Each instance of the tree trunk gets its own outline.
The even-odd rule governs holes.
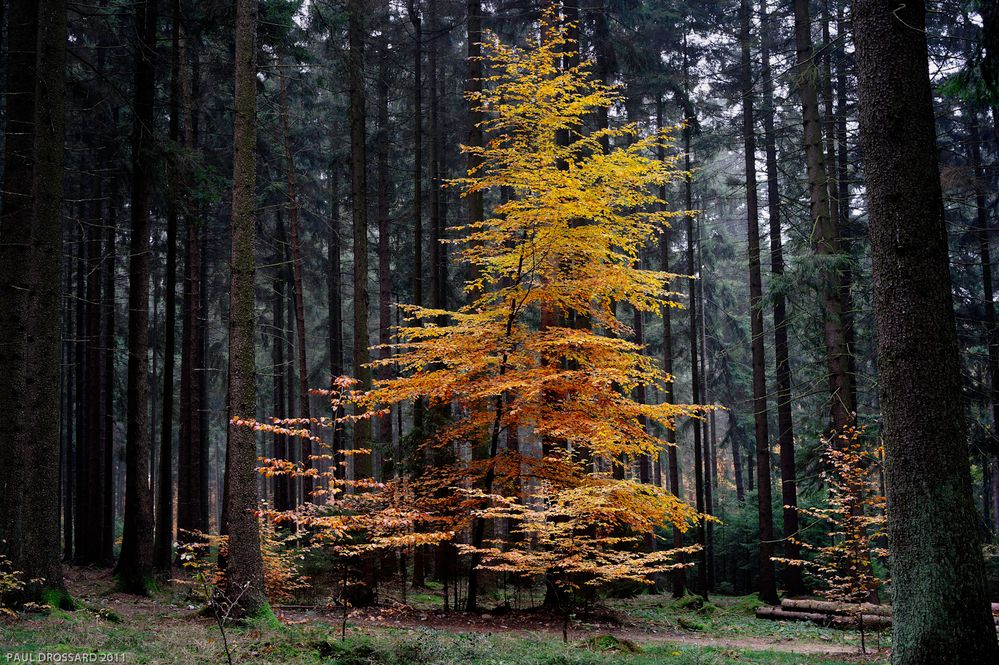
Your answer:
[[[466,60],[467,70],[464,87],[467,106],[467,128],[466,145],[473,148],[483,147],[483,131],[479,124],[484,120],[483,115],[478,109],[478,103],[470,99],[482,92],[483,71],[481,57],[482,27],[482,0],[466,0],[466,35],[467,55]],[[466,195],[468,226],[473,227],[484,220],[484,203],[482,191]],[[475,152],[467,152],[467,173],[479,169],[482,160]],[[472,303],[478,295],[474,292],[468,292],[467,301]]]
[[[90,520],[90,528],[86,539],[84,556],[87,564],[98,564],[101,560],[102,478],[103,459],[102,452],[102,428],[104,423],[101,405],[102,398],[101,315],[102,305],[101,298],[102,276],[101,270],[102,232],[98,225],[103,221],[103,189],[100,175],[95,175],[94,198],[92,219],[86,229],[86,251],[87,261],[85,329],[86,348],[85,369],[86,392],[84,400],[86,407],[86,482],[89,487],[87,512]]]
[[[465,90],[468,107],[467,145],[480,148],[483,144],[483,131],[478,125],[483,119],[482,114],[478,109],[478,103],[470,98],[482,92],[482,83],[481,43],[482,37],[482,7],[481,0],[466,0],[466,18],[467,70],[465,82]],[[470,612],[477,610],[478,585],[479,579],[474,560],[469,569],[465,609]],[[471,227],[482,222],[484,217],[483,199],[482,192],[468,194],[468,225]],[[482,159],[470,151],[467,155],[467,171],[472,172],[480,167]],[[480,543],[482,538],[483,520],[477,519],[473,531],[473,544],[477,537]],[[469,293],[467,296],[469,303],[475,299],[476,293]]]
[[[699,338],[700,350],[699,356],[700,362],[701,388],[702,400],[705,405],[711,403],[708,391],[708,378],[706,340],[706,307],[704,263],[702,258],[701,231],[704,225],[698,225],[696,243],[697,249],[698,279],[696,284],[700,322]],[[713,491],[715,484],[715,459],[714,442],[711,436],[711,413],[699,424],[702,434],[704,470],[704,492],[705,514],[715,515]],[[707,522],[705,526],[705,554],[707,562],[707,590],[713,592],[715,587],[714,522]]]
[[[146,594],[151,586],[153,561],[153,498],[150,477],[152,454],[149,415],[149,373],[148,364],[149,342],[150,216],[150,192],[153,177],[155,70],[153,61],[155,48],[158,0],[148,0],[135,8],[135,28],[140,37],[135,49],[135,90],[132,156],[131,231],[129,266],[129,288],[126,455],[126,476],[124,526],[121,553],[115,572],[123,589],[133,593]]]
[[[63,560],[68,562],[73,560],[73,526],[74,518],[73,503],[75,492],[74,433],[74,412],[78,405],[74,397],[74,387],[70,370],[73,365],[73,327],[72,306],[68,298],[64,298],[64,305],[61,312],[64,332],[64,338],[61,349],[64,361],[60,379],[63,390],[65,409],[60,412],[63,423],[61,449],[61,485],[63,489],[62,514],[63,520]],[[63,294],[68,295],[72,289],[72,278],[73,272],[70,257],[64,250],[63,272],[64,276]],[[0,448],[0,452],[6,451],[13,455],[13,448]],[[68,244],[68,234],[64,232],[64,244]]]
[[[795,560],[801,559],[800,547],[793,539],[800,539],[797,506],[797,490],[794,437],[791,403],[792,371],[790,361],[785,293],[778,289],[773,297],[774,340],[778,441],[780,454],[781,492],[783,511],[783,549],[785,558]],[[776,141],[772,70],[770,64],[770,46],[773,34],[766,11],[766,3],[762,2],[761,6],[761,51],[764,106],[764,123],[768,198],[771,275],[780,280],[784,274],[784,265],[781,226],[781,206]],[[789,595],[803,595],[805,590],[799,566],[785,566],[783,576],[785,592]]]
[[[103,266],[103,355],[102,359],[103,389],[102,415],[104,422],[102,433],[101,534],[101,563],[107,565],[113,564],[115,532],[114,515],[115,484],[114,465],[115,457],[114,414],[115,376],[116,305],[117,233],[117,200],[115,187],[109,201],[105,236]]]
[[[340,165],[336,157],[331,162],[329,235],[328,242],[328,286],[329,359],[331,376],[333,379],[344,374],[342,294],[341,289],[342,276],[341,255],[342,250],[339,191]],[[333,474],[335,479],[344,479],[344,470],[341,466],[343,459],[339,452],[343,449],[344,436],[342,430],[338,427],[332,433]],[[334,500],[337,496],[332,492],[327,498]],[[344,415],[338,411],[332,417],[338,417]]]
[[[284,312],[286,308],[284,255],[283,247],[279,247],[275,254],[274,262],[276,266],[272,282],[272,297],[271,308],[272,318],[273,412],[274,417],[282,419],[287,417],[286,407],[286,390],[291,389],[285,382],[285,366],[291,359],[285,360],[286,331]],[[287,474],[281,474],[274,477],[274,508],[279,511],[291,510],[293,503],[290,496],[291,479]],[[289,460],[289,441],[287,436],[282,434],[273,434],[273,458],[281,460]],[[274,236],[279,239],[283,236],[280,227]],[[279,216],[275,223],[280,224]]]
[[[256,412],[255,359],[255,278],[256,84],[256,25],[258,10],[257,0],[237,0],[234,90],[234,147],[229,304],[229,417],[253,418]],[[228,538],[227,556],[219,561],[225,572],[226,591],[231,599],[241,592],[236,613],[253,616],[266,610],[263,582],[263,570],[257,518],[256,435],[250,428],[235,426],[229,422],[223,504],[222,531]]]
[[[185,276],[183,288],[184,316],[182,331],[181,403],[177,480],[177,529],[179,542],[190,542],[194,532],[207,532],[209,528],[207,517],[207,474],[208,450],[206,444],[207,424],[202,422],[202,413],[206,406],[205,355],[204,335],[205,273],[204,231],[199,229],[196,214],[190,211],[184,214],[185,240]],[[178,44],[180,113],[184,147],[192,152],[195,148],[196,118],[192,104],[192,76],[187,59],[187,39],[185,34]]]
[[[359,382],[357,389],[366,390],[371,387],[371,369],[366,366],[369,360],[368,305],[368,277],[367,204],[364,55],[365,30],[364,26],[365,4],[362,0],[347,0],[349,43],[348,71],[350,95],[352,198],[353,271],[354,306],[353,317],[353,375]],[[353,425],[353,450],[370,449],[371,427],[369,420],[360,420]],[[371,477],[372,462],[370,453],[352,455],[354,479]]]
[[[812,223],[812,241],[816,258],[822,265],[822,300],[828,381],[831,398],[831,416],[833,429],[840,430],[852,424],[856,407],[852,381],[850,377],[850,350],[847,344],[846,320],[847,308],[843,301],[842,276],[830,265],[840,253],[837,223],[830,210],[828,176],[826,168],[812,48],[811,25],[808,0],[794,0],[795,38],[797,57],[797,81],[802,104],[806,166],[810,197],[810,215]]]
[[[173,436],[174,360],[175,353],[177,233],[180,187],[176,163],[168,163],[168,189],[166,243],[165,320],[162,416],[160,434],[160,462],[157,491],[158,496],[154,561],[156,568],[169,573],[172,563],[172,546],[174,541],[173,502],[173,461],[174,457]],[[172,0],[172,56],[171,69],[169,139],[175,145],[179,144],[181,123],[180,78],[181,61],[180,56],[180,0]]]
[[[753,102],[753,79],[750,47],[752,8],[750,0],[741,0],[739,13],[741,52],[740,84],[742,94],[744,143],[749,275],[749,302],[751,329],[753,406],[755,425],[755,445],[757,466],[759,549],[759,593],[762,601],[772,604],[777,604],[777,594],[774,563],[773,530],[767,395],[763,322],[761,270],[756,167],[756,147]]]
[[[679,464],[675,429],[669,428],[666,430],[667,456],[667,476],[671,493],[676,497],[680,498],[679,477]],[[663,322],[663,371],[668,377],[673,375],[673,343],[671,313],[672,307],[665,305],[660,309]],[[660,243],[661,271],[670,272],[670,257],[672,234],[671,228],[665,228]],[[670,574],[673,597],[678,598],[684,596],[686,583],[686,572],[681,567]],[[661,95],[657,99],[656,121],[658,130],[663,129],[663,101]],[[674,548],[683,547],[683,532],[675,526],[672,530],[672,544]],[[664,396],[665,401],[671,404],[675,403],[674,382]],[[661,161],[666,159],[665,148],[660,146],[658,156]],[[660,198],[665,200],[666,188],[664,184],[660,189]]]
[[[440,36],[440,26],[437,5],[437,0],[430,0],[429,13],[431,20],[431,38],[429,43],[428,64],[428,83],[430,91],[430,214],[431,237],[429,247],[430,275],[430,293],[431,307],[439,309],[446,307],[444,295],[447,277],[446,269],[442,268],[445,253],[441,242],[445,236],[442,221],[442,164],[443,140],[440,118],[440,104],[438,64],[438,40]]]
[[[392,286],[390,235],[390,218],[391,174],[389,164],[389,63],[390,46],[387,37],[383,37],[378,50],[378,74],[376,86],[377,121],[376,138],[377,200],[376,204],[378,236],[377,246],[378,264],[378,341],[381,346],[390,343]],[[378,452],[383,455],[392,448],[392,416],[391,412],[377,419],[377,438],[379,446]],[[385,364],[376,369],[378,380],[388,380],[391,376],[391,368]],[[384,346],[377,351],[381,360],[391,356],[391,350]],[[414,122],[419,122],[419,111],[415,111]]]
[[[924,2],[910,2],[899,8],[877,0],[854,0],[853,23],[859,86],[860,127],[868,195],[875,317],[886,468],[889,546],[892,553],[893,630],[893,664],[898,665],[999,662],[999,648],[987,598],[965,441],[966,434],[946,232],[938,167],[933,103],[928,70]]]
[[[741,442],[741,438],[738,427],[736,414],[731,410],[729,411],[730,425],[730,432],[733,461],[733,473],[735,480],[737,501],[741,503],[745,500],[745,484],[743,476]]]
[[[305,326],[303,272],[295,169],[289,128],[287,90],[286,81],[282,70],[279,66],[281,116],[286,174],[286,192],[289,208],[290,245],[292,260],[293,288],[297,350],[299,391],[299,416],[306,421],[311,419],[308,381],[309,377],[306,348],[306,330]],[[307,471],[313,468],[311,439],[302,439],[302,465]],[[306,473],[301,480],[304,502],[311,503],[314,486],[314,478]]]
[[[975,185],[975,199],[978,245],[982,284],[985,319],[985,343],[987,350],[987,365],[989,380],[989,398],[992,415],[992,426],[989,433],[988,451],[983,464],[983,473],[988,481],[988,462],[999,463],[999,331],[997,327],[991,260],[990,238],[991,232],[987,208],[985,184],[987,177],[981,163],[981,140],[977,114],[971,113],[969,122],[970,164],[972,168]],[[989,525],[995,535],[999,534],[999,511],[994,510],[994,506],[986,505],[986,516],[991,508],[993,522]],[[991,502],[995,502],[997,497],[993,495]]]
[[[86,288],[86,237],[83,225],[78,223],[75,241],[76,251],[74,259],[75,267],[75,295],[73,307],[75,321],[74,330],[74,349],[73,380],[76,399],[76,407],[74,413],[74,459],[75,475],[74,482],[76,494],[74,501],[74,561],[79,563],[81,555],[87,555],[88,540],[92,527],[89,511],[90,503],[88,477],[88,439],[87,432],[88,426],[86,370],[86,321],[85,310]],[[82,192],[78,191],[78,198],[82,198]]]
[[[698,354],[697,311],[696,288],[694,281],[690,280],[688,285],[689,307],[688,339],[691,359],[692,404],[701,404]],[[698,422],[693,421],[695,481],[695,506],[698,513],[703,513],[705,508],[704,495],[703,462],[701,432]],[[698,561],[696,593],[707,594],[707,567],[706,528],[701,520],[696,527],[696,538],[703,548],[697,554]],[[687,216],[686,221],[687,267],[689,276],[696,274],[694,247],[694,222],[692,217]],[[684,170],[689,173],[691,169],[691,138],[693,118],[688,116],[692,111],[691,105],[687,104],[687,123],[683,128],[684,156]],[[689,72],[689,58],[687,36],[685,31],[683,42],[683,61],[684,93],[688,96],[690,91]],[[691,178],[684,179],[684,210],[693,210]]]
[[[413,160],[413,186],[414,190],[413,207],[413,239],[414,257],[411,282],[413,305],[423,306],[423,221],[422,214],[423,172],[422,146],[423,142],[423,97],[422,64],[423,38],[422,23],[417,0],[409,0],[409,14],[414,32],[414,45],[413,62],[414,70],[413,93],[414,113]],[[424,408],[423,400],[417,399],[413,404],[414,430],[419,431],[423,430]],[[390,375],[390,368],[386,366],[383,370]],[[405,460],[408,464],[414,460]]]
[[[0,340],[0,367],[5,381],[0,382],[0,402],[8,422],[0,431],[0,535],[0,549],[28,583],[18,595],[24,600],[40,600],[45,588],[63,590],[60,555],[59,452],[60,339],[58,322],[61,302],[64,110],[64,73],[66,30],[66,3],[61,0],[13,0],[9,7],[3,215],[0,230]]]

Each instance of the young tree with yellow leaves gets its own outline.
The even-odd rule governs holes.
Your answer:
[[[864,443],[864,427],[848,426],[832,434],[824,443],[823,460],[826,466],[821,475],[829,489],[828,506],[823,508],[796,507],[798,513],[830,527],[831,542],[823,546],[795,539],[795,544],[812,556],[807,559],[773,559],[786,565],[801,568],[817,577],[823,585],[817,593],[828,600],[843,603],[850,607],[861,635],[861,648],[866,651],[864,614],[869,609],[864,603],[873,598],[886,582],[873,567],[874,558],[887,558],[888,551],[878,544],[886,535],[885,497],[880,492],[877,471],[882,464],[883,450],[873,451]]]
[[[672,428],[677,418],[695,415],[699,407],[671,404],[642,404],[631,398],[636,385],[664,389],[670,378],[629,338],[633,332],[615,316],[615,303],[626,303],[641,313],[675,305],[667,286],[674,275],[641,268],[638,253],[679,213],[667,212],[658,188],[688,175],[677,168],[677,157],[660,159],[658,149],[674,147],[667,130],[643,137],[635,124],[587,132],[583,122],[595,111],[611,107],[617,99],[613,88],[591,79],[587,63],[561,68],[569,40],[550,15],[541,27],[543,43],[530,49],[504,45],[488,32],[482,49],[490,74],[481,89],[468,94],[483,116],[484,145],[463,147],[474,165],[465,177],[452,183],[467,197],[502,190],[508,193],[484,220],[467,226],[461,258],[474,269],[465,289],[469,302],[456,313],[409,305],[408,316],[424,324],[399,328],[393,356],[372,364],[393,363],[398,377],[380,382],[361,399],[371,409],[422,399],[431,406],[451,405],[452,418],[430,435],[421,445],[458,448],[453,466],[422,485],[453,511],[457,528],[471,528],[467,610],[476,609],[477,569],[495,552],[483,547],[487,521],[500,516],[485,506],[507,506],[502,516],[526,528],[535,521],[531,496],[515,496],[525,477],[542,483],[548,506],[573,504],[576,513],[554,521],[569,520],[576,545],[590,533],[588,546],[612,552],[619,543],[584,527],[596,525],[586,507],[596,507],[607,492],[662,518],[627,524],[628,536],[644,537],[668,523],[686,526],[698,517],[665,493],[641,489],[639,484],[608,478],[607,467],[628,467],[643,456],[657,455],[664,444],[642,421]],[[524,445],[501,445],[504,436],[518,438],[523,431],[544,444],[542,457],[529,456]],[[472,499],[458,500],[443,488],[472,485],[481,492]],[[587,319],[589,327],[572,328],[559,321]],[[497,490],[515,495],[500,502],[493,497]]]

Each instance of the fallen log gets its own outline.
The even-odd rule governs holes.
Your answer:
[[[806,599],[782,599],[780,608],[791,611],[829,613],[839,615],[854,615],[859,611],[866,614],[884,617],[890,617],[892,612],[891,606],[868,603],[859,604],[840,602]]]
[[[808,621],[819,625],[842,629],[854,629],[859,628],[858,617],[820,612],[813,612],[795,611],[772,607],[761,607],[756,610],[757,618],[782,621]],[[887,616],[868,614],[864,614],[861,619],[865,629],[872,630],[887,628],[891,626],[891,618]]]

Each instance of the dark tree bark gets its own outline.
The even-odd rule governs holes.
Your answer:
[[[353,314],[353,375],[359,382],[358,389],[367,390],[371,385],[371,369],[366,366],[369,360],[368,308],[369,303],[368,272],[366,145],[365,89],[364,81],[365,4],[363,0],[348,0],[348,21],[349,43],[348,70],[350,97],[352,202],[353,266],[354,309]],[[359,420],[353,427],[353,450],[370,449],[371,427],[369,420]],[[372,468],[371,454],[352,455],[355,478],[371,477]]]
[[[812,46],[811,23],[808,0],[794,0],[795,38],[797,57],[797,78],[802,107],[807,178],[809,185],[812,240],[815,255],[823,266],[822,301],[827,370],[831,402],[832,427],[839,430],[852,424],[856,407],[853,383],[850,377],[850,352],[846,327],[847,307],[843,300],[842,277],[837,270],[830,265],[840,253],[837,220],[831,215],[828,177],[823,149],[823,139]]]
[[[381,346],[390,342],[392,287],[390,233],[391,175],[389,164],[389,60],[390,44],[388,38],[383,35],[378,48],[378,73],[376,85],[377,124],[375,137],[377,181],[376,208],[378,236],[377,245],[378,267],[378,341]],[[381,455],[390,450],[392,441],[392,413],[377,418],[377,438]],[[388,380],[391,376],[391,368],[382,364],[376,371],[378,380]],[[391,354],[391,350],[384,346],[378,351],[379,359],[387,359]],[[420,123],[420,110],[414,112],[414,122]],[[409,8],[411,19],[413,10]]]
[[[63,390],[65,409],[60,412],[63,423],[61,431],[61,455],[60,482],[62,489],[63,560],[68,562],[73,560],[73,524],[74,520],[73,507],[75,491],[74,432],[74,412],[78,407],[74,395],[74,386],[69,370],[73,365],[74,335],[73,326],[72,305],[69,298],[64,298],[65,302],[61,312],[65,338],[62,343],[62,355],[64,363],[60,378]],[[63,286],[63,293],[67,295],[72,291],[72,279],[73,273],[70,258],[67,254],[63,262],[64,281]],[[5,450],[13,456],[14,449],[0,449],[0,454]],[[64,242],[68,242],[68,234],[64,233],[65,238]]]
[[[999,331],[997,323],[991,257],[990,236],[991,232],[986,197],[987,174],[982,166],[981,151],[981,140],[977,114],[971,112],[969,123],[970,164],[972,169],[975,186],[976,229],[982,285],[984,311],[985,343],[987,350],[987,367],[989,379],[989,399],[992,415],[992,426],[989,433],[988,449],[983,464],[983,472],[988,483],[990,479],[988,471],[989,461],[995,467],[999,458]],[[999,495],[985,493],[991,504],[986,503],[984,513],[987,518],[990,511],[992,520],[989,526],[994,536],[999,533]]]
[[[256,84],[256,26],[258,10],[257,0],[237,0],[234,88],[234,109],[235,113],[229,304],[229,417],[253,418],[256,412],[255,357],[255,276]],[[222,530],[228,538],[227,556],[219,561],[224,570],[227,594],[234,599],[240,592],[237,614],[256,615],[267,609],[263,586],[263,570],[257,518],[256,435],[251,429],[229,423],[223,505]]]
[[[101,269],[102,229],[98,226],[103,218],[103,190],[100,174],[94,176],[94,197],[92,218],[86,229],[86,262],[85,339],[86,343],[85,374],[86,389],[84,399],[86,415],[86,462],[85,481],[88,487],[86,512],[89,517],[90,526],[84,543],[84,552],[77,552],[77,560],[89,564],[96,564],[101,562],[102,476],[102,429],[104,422],[101,405],[103,376],[102,369],[101,330],[102,303],[101,298],[102,276]]]
[[[466,18],[467,70],[465,82],[466,97],[477,95],[482,89],[481,41],[482,37],[482,9],[481,0],[466,0]],[[483,143],[483,133],[479,123],[484,120],[476,102],[469,98],[467,110],[468,115],[467,144],[471,147],[481,147]],[[469,569],[465,610],[471,612],[477,609],[479,575],[473,564]],[[481,193],[474,193],[467,196],[468,208],[468,224],[471,226],[481,222],[484,216],[483,197]],[[478,169],[481,164],[481,158],[470,152],[467,156],[467,168],[468,172]],[[481,543],[481,535],[477,532],[481,529],[482,519],[476,521],[475,533],[473,533],[473,545],[476,535]],[[468,296],[469,302],[476,297],[471,292]]]
[[[430,91],[430,187],[429,191],[431,236],[429,246],[430,278],[430,292],[431,308],[442,309],[446,307],[444,295],[447,278],[446,270],[443,266],[444,249],[441,243],[444,237],[442,201],[442,179],[443,137],[440,118],[440,107],[438,55],[438,40],[441,36],[437,0],[430,0],[429,9],[431,24],[431,34],[428,51],[428,84]]]
[[[0,219],[0,349],[0,402],[8,422],[0,431],[0,547],[14,570],[20,570],[27,584],[19,594],[21,600],[40,600],[45,589],[64,590],[60,557],[59,446],[60,344],[59,325],[61,293],[64,132],[64,79],[66,31],[66,3],[62,0],[12,0],[8,10],[7,122],[5,128],[3,215]]]
[[[690,280],[688,286],[689,311],[688,334],[691,368],[692,404],[701,404],[701,392],[698,356],[698,325],[696,287],[694,281]],[[701,432],[698,422],[693,421],[695,480],[695,506],[698,513],[703,513],[705,509],[703,467],[703,456]],[[707,589],[707,567],[706,528],[701,520],[696,527],[696,540],[703,547],[697,555],[698,561],[695,592],[706,595]],[[684,171],[691,173],[691,142],[692,124],[696,118],[691,117],[692,107],[686,104],[686,123],[683,128],[684,160]],[[694,237],[694,219],[690,216],[686,217],[686,252],[688,275],[696,275]],[[683,72],[685,97],[689,97],[690,88],[689,73],[689,52],[686,31],[683,40]],[[684,210],[693,210],[692,182],[689,177],[684,180]]]
[[[102,416],[104,421],[102,429],[101,531],[99,535],[101,543],[101,563],[107,565],[113,564],[115,531],[114,525],[115,487],[114,476],[115,442],[114,429],[115,425],[114,410],[116,387],[115,382],[116,292],[117,242],[117,190],[113,187],[108,208],[108,216],[105,231],[105,244],[103,264],[103,355],[102,360],[103,390]]]
[[[207,517],[207,447],[204,443],[207,433],[201,417],[207,393],[204,366],[205,352],[204,339],[205,331],[203,306],[205,302],[204,265],[204,230],[199,229],[196,213],[188,210],[184,217],[186,258],[183,291],[184,315],[182,331],[181,426],[178,456],[177,485],[177,525],[179,542],[188,542],[194,532],[207,532],[209,527]],[[179,73],[183,140],[186,148],[193,151],[195,147],[196,121],[192,99],[192,72],[188,65],[187,50],[187,35],[183,34],[179,44],[180,69]]]
[[[778,288],[773,297],[774,340],[778,441],[780,454],[781,492],[783,511],[784,558],[796,560],[801,558],[800,546],[794,541],[799,537],[794,436],[791,403],[792,373],[789,350],[786,300],[783,292]],[[771,273],[778,280],[784,276],[784,264],[781,225],[781,206],[776,141],[772,72],[770,64],[770,46],[773,36],[764,2],[760,6],[762,34],[761,38],[762,82],[763,88],[765,147],[766,157]],[[788,595],[795,596],[805,594],[800,566],[785,566],[783,573],[784,588]]]
[[[741,504],[745,499],[745,482],[743,477],[741,441],[741,437],[737,421],[737,417],[734,412],[729,410],[730,426],[730,433],[733,462],[733,471],[736,488],[736,495],[737,499]]]
[[[927,55],[924,1],[897,6],[877,0],[854,0],[853,21],[859,89],[859,116],[869,211],[876,332],[886,465],[889,546],[892,554],[893,628],[893,664],[901,665],[999,662],[999,651],[985,587],[983,565],[971,487],[959,361]]]
[[[131,226],[129,266],[129,288],[126,456],[126,476],[124,526],[121,553],[115,571],[123,590],[146,595],[151,587],[153,562],[153,498],[150,477],[152,454],[149,415],[149,376],[148,359],[149,347],[150,213],[150,195],[153,177],[155,71],[154,60],[157,26],[158,0],[148,0],[135,8],[135,28],[139,38],[135,48],[134,123],[132,141]]]
[[[699,351],[701,384],[702,400],[704,404],[710,404],[707,362],[706,330],[707,326],[704,265],[702,255],[701,231],[704,225],[698,225],[696,243],[697,251],[698,278],[696,285],[700,322],[699,337],[700,353]],[[715,452],[711,424],[712,415],[710,413],[700,424],[703,444],[704,478],[704,492],[705,514],[715,515],[713,492],[715,485]],[[714,522],[707,522],[705,526],[705,555],[707,562],[707,590],[714,592],[715,585]]]
[[[666,430],[667,456],[667,473],[669,489],[674,496],[680,498],[679,477],[679,465],[675,429],[669,428]],[[673,376],[673,353],[671,307],[665,304],[660,310],[663,321],[663,369],[666,375]],[[672,234],[671,228],[665,228],[660,243],[661,271],[670,272],[670,257]],[[683,569],[677,569],[670,574],[673,597],[680,598],[685,594],[686,574]],[[657,130],[662,130],[664,126],[663,117],[663,101],[661,95],[657,100],[656,118]],[[672,547],[683,547],[683,533],[675,526],[672,531]],[[666,403],[675,403],[675,396],[672,388],[664,394]],[[666,160],[665,148],[661,146],[658,155],[660,160]],[[666,189],[664,184],[660,189],[660,197],[665,201]]]
[[[273,408],[274,418],[287,418],[285,409],[286,399],[285,365],[286,361],[284,354],[286,333],[284,312],[286,307],[284,271],[283,265],[284,254],[280,246],[275,253],[274,264],[279,267],[275,269],[272,284],[271,312],[272,320]],[[274,492],[273,505],[277,511],[286,511],[292,509],[289,476],[284,474],[274,477]],[[281,460],[289,460],[289,447],[288,436],[281,434],[273,434],[273,458]],[[279,230],[274,236],[279,239],[282,234]]]
[[[154,564],[157,569],[168,573],[171,569],[174,537],[173,504],[174,496],[173,487],[174,475],[173,471],[174,451],[173,441],[175,340],[176,325],[177,228],[178,224],[180,188],[177,163],[168,163],[168,197],[167,204],[165,300],[163,390],[160,436],[160,461],[157,490],[157,508],[154,550]],[[181,66],[180,51],[181,31],[180,0],[172,0],[170,107],[169,136],[171,144],[179,145],[181,127],[180,72]]]
[[[749,278],[749,302],[751,330],[753,406],[755,426],[755,443],[757,467],[759,548],[759,596],[765,602],[774,604],[778,603],[774,562],[773,530],[768,413],[762,303],[762,290],[756,166],[756,145],[753,100],[753,80],[751,54],[751,32],[752,6],[750,0],[741,0],[739,12],[741,52],[740,84],[742,95],[743,138],[744,142]]]
[[[291,266],[291,255],[287,235],[279,208],[277,214],[278,233],[277,238],[281,251],[282,278],[286,296],[284,302],[286,327],[282,331],[282,338],[285,345],[284,379],[286,404],[283,412],[287,415],[296,413],[295,369],[296,347],[294,336],[289,329],[293,327],[293,322],[295,317],[294,298],[292,291],[293,276]],[[301,477],[289,475],[287,492],[289,508],[293,509],[301,504]],[[295,450],[296,441],[290,437],[286,439],[287,445],[287,460],[297,463],[301,461],[301,450]]]
[[[87,431],[88,425],[86,371],[86,320],[85,311],[86,287],[86,236],[83,224],[77,223],[75,243],[75,296],[73,300],[74,324],[74,346],[73,380],[76,402],[74,413],[74,484],[75,488],[74,509],[74,561],[79,562],[81,555],[86,555],[88,536],[92,531],[88,477],[88,440]],[[77,198],[82,198],[82,192],[78,190]]]
[[[290,239],[292,262],[293,288],[297,350],[299,390],[299,417],[306,420],[311,419],[308,381],[309,377],[306,348],[306,338],[302,254],[299,224],[299,206],[297,196],[296,179],[288,116],[288,104],[286,80],[282,68],[279,67],[281,117],[286,173],[286,195],[288,200]],[[314,481],[312,475],[304,474],[301,480],[303,496],[303,501],[311,503],[313,499]],[[311,440],[302,438],[302,463],[306,471],[313,468]]]
[[[479,125],[484,118],[482,113],[478,110],[477,103],[469,100],[469,96],[478,95],[482,90],[482,78],[483,74],[481,58],[482,24],[482,0],[466,0],[466,35],[467,55],[466,60],[467,70],[464,85],[467,107],[467,129],[466,144],[471,147],[481,147],[483,143],[483,130]],[[472,226],[482,221],[484,216],[484,207],[483,194],[479,191],[466,196],[468,225]],[[467,171],[471,172],[481,166],[481,159],[475,152],[468,152],[467,157]],[[476,294],[468,293],[469,301],[474,300]]]
[[[185,311],[182,332],[181,427],[178,457],[177,484],[177,525],[179,542],[189,542],[195,532],[205,532],[209,529],[207,503],[207,425],[203,418],[207,389],[205,362],[205,316],[206,298],[205,270],[205,231],[200,229],[195,215],[188,211],[185,215],[186,256],[185,260],[184,303]],[[193,151],[195,140],[195,116],[192,106],[191,83],[187,63],[185,38],[180,42],[181,53],[180,88],[184,130],[184,141],[187,148]]]
[[[418,0],[409,0],[409,15],[414,31],[414,42],[413,63],[414,69],[413,92],[414,113],[413,158],[413,186],[414,190],[413,207],[413,236],[414,258],[411,280],[412,297],[413,305],[423,306],[423,142],[423,88],[422,73],[423,39],[422,18],[420,14]],[[414,430],[419,431],[423,430],[424,406],[422,399],[417,399],[413,406]],[[390,369],[387,365],[383,370],[390,375]]]
[[[341,254],[342,250],[339,191],[340,175],[340,165],[337,158],[333,158],[330,168],[330,208],[328,248],[328,313],[330,374],[333,379],[344,374],[344,352],[342,300],[342,272]],[[345,471],[341,465],[342,459],[338,454],[343,448],[344,437],[341,428],[333,430],[332,438],[334,479],[343,479]],[[337,417],[343,415],[340,411],[332,416]],[[330,499],[335,499],[336,495],[331,495]]]

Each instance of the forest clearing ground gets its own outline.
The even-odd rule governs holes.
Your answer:
[[[346,642],[339,641],[339,611],[274,608],[285,626],[279,629],[255,625],[228,628],[236,662],[271,663],[327,663],[356,664],[461,663],[572,664],[661,663],[716,665],[740,663],[794,665],[824,665],[883,662],[884,656],[860,656],[853,636],[815,626],[761,621],[746,613],[747,598],[719,598],[711,611],[677,609],[668,597],[651,595],[613,602],[606,613],[583,616],[571,626],[569,645],[562,645],[560,618],[538,612],[516,611],[503,614],[448,612],[433,607],[434,593],[411,594],[414,606],[386,605],[354,611],[349,618]],[[108,571],[68,567],[68,587],[81,606],[77,612],[54,611],[50,616],[28,615],[0,625],[0,663],[12,652],[43,652],[124,654],[127,663],[224,663],[221,641],[213,621],[198,614],[199,602],[177,583],[148,600],[115,592]]]

